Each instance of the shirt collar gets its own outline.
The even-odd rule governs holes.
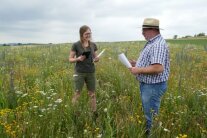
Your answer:
[[[153,42],[162,35],[159,34],[149,40],[148,43],[152,43]]]

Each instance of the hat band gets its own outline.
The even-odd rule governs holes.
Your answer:
[[[151,28],[155,28],[159,29],[159,26],[157,26],[145,25],[141,26],[144,27]]]

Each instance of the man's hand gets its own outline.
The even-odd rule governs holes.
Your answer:
[[[135,60],[129,60],[129,61],[133,68],[134,66],[135,68],[136,62]]]
[[[140,68],[136,67],[132,67],[128,69],[130,70],[130,72],[135,75],[138,74],[142,73],[141,72]]]

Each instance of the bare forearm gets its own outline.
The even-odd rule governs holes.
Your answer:
[[[136,74],[157,74],[163,72],[163,70],[164,70],[162,65],[158,64],[154,65],[151,65],[147,67],[133,67],[130,69],[131,73]]]
[[[72,63],[74,63],[78,61],[78,58],[69,58],[69,62]]]
[[[161,67],[147,66],[149,67],[138,68],[138,72],[142,74],[157,74],[162,72],[163,70],[163,68]]]

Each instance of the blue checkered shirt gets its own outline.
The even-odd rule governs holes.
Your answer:
[[[160,34],[156,36],[148,41],[145,46],[141,52],[139,57],[136,63],[136,67],[146,67],[156,63],[160,64],[164,67],[164,71],[162,73],[156,74],[139,74],[135,77],[141,82],[152,84],[167,81],[169,76],[170,68],[169,54],[169,50],[165,40],[163,38]]]

